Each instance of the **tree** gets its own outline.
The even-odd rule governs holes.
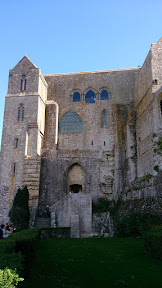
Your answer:
[[[20,231],[28,228],[29,220],[29,208],[28,204],[29,198],[29,193],[27,188],[26,186],[22,189],[18,189],[14,199],[13,205],[9,212],[10,221],[12,222],[15,227],[17,231]]]

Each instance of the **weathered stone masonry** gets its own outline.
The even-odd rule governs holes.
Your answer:
[[[148,191],[142,192],[131,189],[127,195],[129,199],[143,197],[161,197],[161,178],[159,173],[162,169],[161,154],[156,146],[162,135],[162,50],[162,37],[156,44],[152,44],[151,49],[142,67],[126,69],[62,74],[48,75],[42,75],[40,69],[35,66],[27,56],[23,57],[21,61],[9,72],[8,92],[6,96],[1,153],[0,188],[1,195],[0,204],[1,208],[0,217],[1,221],[7,221],[9,208],[11,207],[13,199],[18,188],[27,185],[30,195],[30,202],[31,216],[35,215],[38,203],[44,205],[48,204],[56,214],[56,221],[58,226],[71,226],[72,235],[78,237],[94,234],[92,222],[92,201],[96,201],[101,197],[116,199],[132,186],[145,174],[151,174],[153,178]]]

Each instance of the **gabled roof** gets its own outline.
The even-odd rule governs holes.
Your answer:
[[[14,67],[13,69],[17,68],[17,65],[18,67],[21,63],[26,61],[30,63],[31,65],[32,63],[33,68],[39,68],[25,55]]]

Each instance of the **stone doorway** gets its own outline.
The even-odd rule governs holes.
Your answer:
[[[71,192],[73,193],[77,193],[81,192],[85,193],[85,173],[81,165],[77,163],[74,163],[69,169],[67,175],[67,193]]]

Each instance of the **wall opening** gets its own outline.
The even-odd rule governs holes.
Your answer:
[[[162,116],[162,99],[160,102],[160,106],[161,114]]]
[[[77,163],[74,163],[69,169],[67,175],[67,193],[71,192],[74,193],[85,192],[85,173],[81,165]]]
[[[82,192],[82,185],[76,184],[72,184],[74,185],[70,185],[71,192],[73,193],[77,193]]]

